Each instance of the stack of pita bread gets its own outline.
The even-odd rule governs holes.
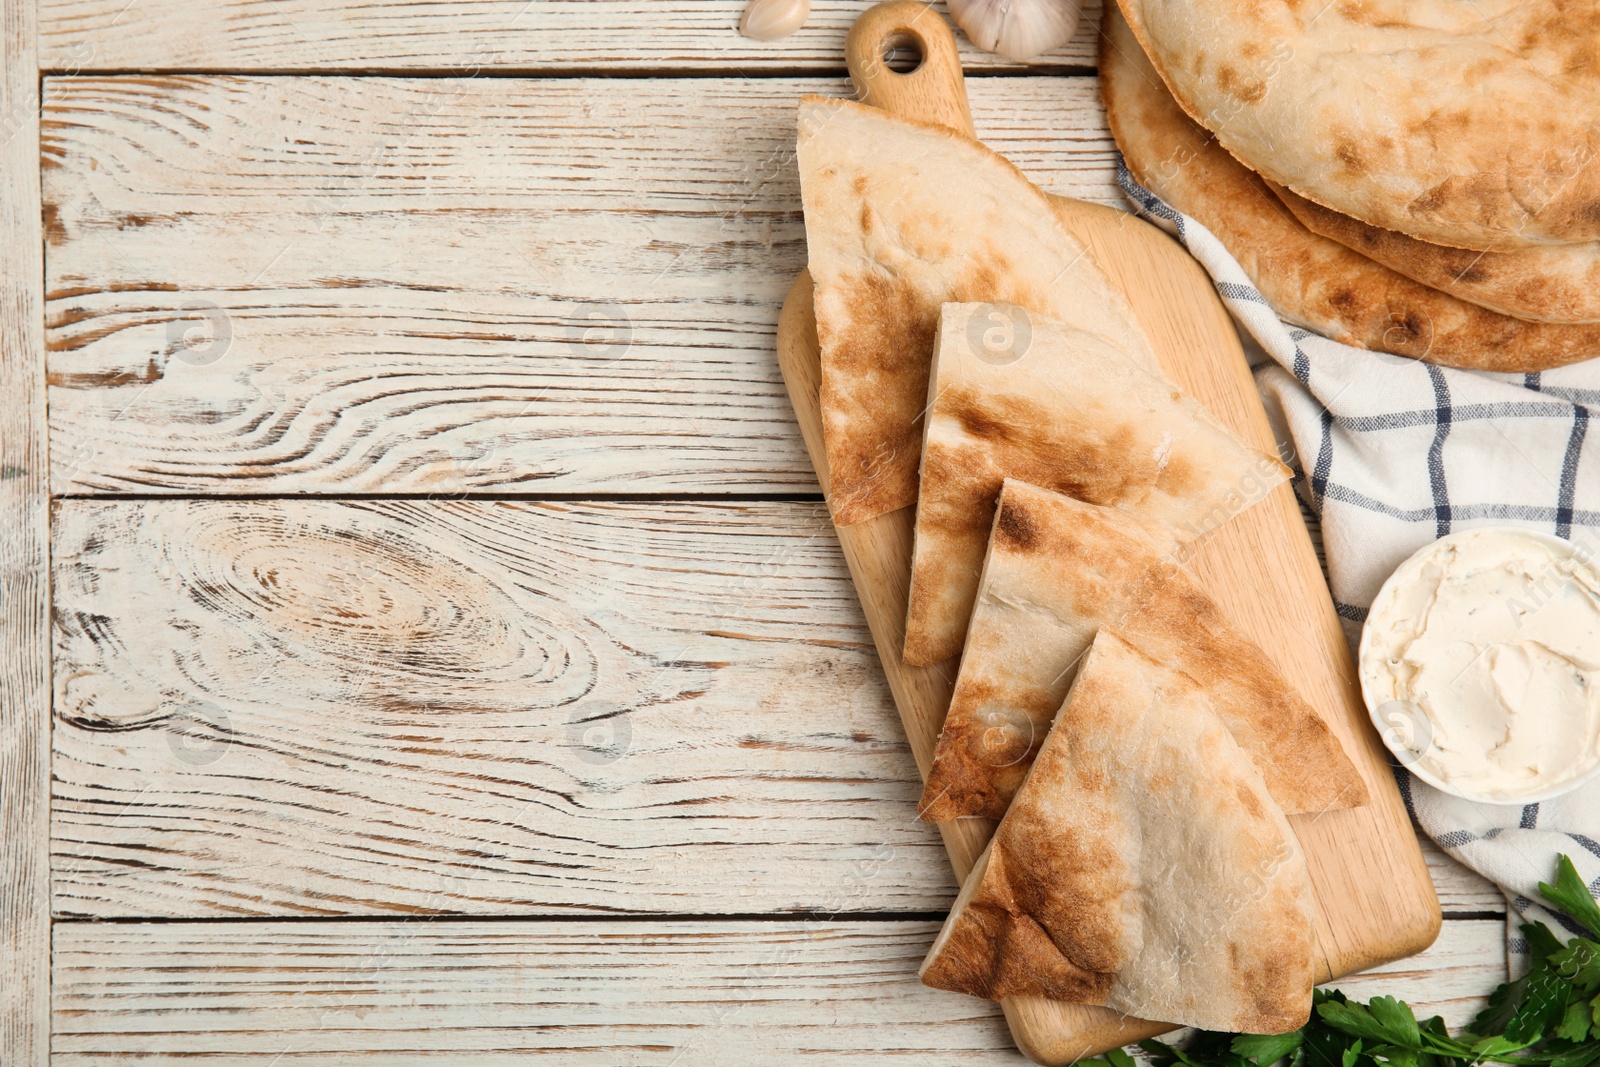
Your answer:
[[[1600,105],[1600,27],[1591,10],[1546,0],[1489,0],[1487,6],[1448,0],[1380,0],[1306,5],[1290,0],[1123,0],[1107,7],[1098,62],[1111,129],[1137,181],[1210,229],[1233,254],[1280,317],[1342,342],[1457,367],[1528,372],[1574,363],[1600,352],[1600,130],[1593,118]]]
[[[822,418],[834,521],[844,527],[917,505],[904,658],[914,664],[960,660],[953,699],[926,786],[921,815],[932,822],[978,815],[1002,820],[922,968],[928,985],[994,998],[1025,994],[1107,1006],[1147,1019],[1263,1034],[1297,1028],[1308,1018],[1312,981],[1312,904],[1304,859],[1286,816],[1364,804],[1367,787],[1324,720],[1296,693],[1263,651],[1235,629],[1179,562],[1188,544],[1260,500],[1289,476],[1279,461],[1243,443],[1164,376],[1131,309],[1086,248],[1060,224],[1046,197],[1000,156],[948,129],[904,121],[853,102],[807,97],[800,106],[798,153],[822,364]]]

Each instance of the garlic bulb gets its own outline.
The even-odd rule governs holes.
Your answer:
[[[760,41],[773,41],[787,36],[802,26],[809,16],[810,0],[749,0],[740,21],[739,32],[743,35]]]
[[[1016,61],[1026,61],[1068,42],[1075,35],[1080,15],[1080,0],[947,0],[953,18],[976,46]]]

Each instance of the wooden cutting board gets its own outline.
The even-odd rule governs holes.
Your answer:
[[[1338,734],[1369,785],[1373,801],[1362,809],[1291,818],[1307,857],[1316,903],[1316,955],[1321,982],[1419,952],[1432,943],[1442,924],[1438,901],[1382,746],[1365,713],[1351,656],[1292,489],[1284,484],[1258,505],[1204,539],[1189,564],[1228,617],[1259,643]],[[1172,238],[1132,216],[1103,206],[1054,197],[1059,218],[1092,252],[1129,298],[1168,375],[1246,441],[1274,455],[1277,447],[1232,323],[1205,272]],[[939,14],[914,0],[896,0],[870,8],[856,22],[847,40],[847,63],[861,99],[899,116],[937,122],[974,136],[954,35]],[[946,712],[958,659],[928,669],[908,666],[901,658],[915,508],[836,530],[920,771],[924,777]],[[1039,1063],[1060,1064],[1171,1029],[1168,1025],[1123,1017],[1107,1009],[1017,997],[1003,1003],[1018,1048]],[[786,300],[778,331],[778,358],[809,452],[825,494],[829,483],[819,407],[820,365],[810,274],[802,272]],[[962,819],[939,826],[957,875],[964,879],[994,828],[988,820]],[[896,73],[882,60],[892,47],[921,53],[921,64],[911,73]]]

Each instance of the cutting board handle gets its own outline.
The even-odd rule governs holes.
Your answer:
[[[917,0],[889,0],[869,8],[854,23],[846,41],[846,64],[861,101],[899,117],[947,126],[967,136],[975,137],[955,35],[941,14]],[[920,63],[908,74],[894,71],[885,60],[890,51],[898,47],[911,48],[921,56]]]

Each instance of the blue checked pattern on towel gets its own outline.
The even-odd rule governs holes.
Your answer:
[[[1600,549],[1600,427],[1589,426],[1600,402],[1600,360],[1550,372],[1516,375],[1456,370],[1346,346],[1280,320],[1234,258],[1209,231],[1140,186],[1121,166],[1118,181],[1140,214],[1176,236],[1209,273],[1227,306],[1258,346],[1251,356],[1257,382],[1302,500],[1320,519],[1330,586],[1353,648],[1377,588],[1404,559],[1438,537],[1473,526],[1516,524],[1570,538],[1593,552]],[[1600,781],[1555,801],[1521,807],[1480,805],[1443,794],[1396,765],[1397,780],[1416,823],[1450,855],[1497,884],[1508,899],[1508,965],[1514,977],[1525,971],[1527,947],[1517,927],[1531,919],[1547,923],[1563,940],[1571,934],[1537,900],[1537,883],[1553,878],[1557,854],[1568,853],[1591,888],[1600,893]]]

